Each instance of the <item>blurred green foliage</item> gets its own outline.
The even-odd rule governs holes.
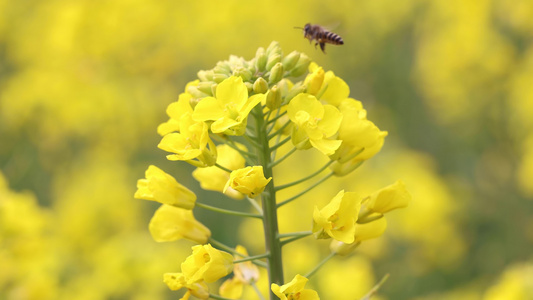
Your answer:
[[[286,53],[295,50],[305,52],[320,65],[346,80],[351,89],[351,96],[363,102],[371,120],[389,133],[383,151],[348,178],[334,180],[305,200],[322,205],[349,182],[352,190],[367,194],[402,177],[414,197],[408,209],[390,215],[387,236],[364,244],[355,256],[320,271],[310,282],[325,299],[354,299],[365,294],[386,272],[392,275],[379,292],[387,299],[528,299],[532,298],[533,200],[533,1],[507,0],[310,1],[289,3],[284,1],[144,1],[140,0],[84,1],[0,1],[0,168],[3,175],[0,184],[0,299],[175,299],[162,282],[162,273],[175,270],[191,246],[186,241],[159,245],[150,239],[147,224],[157,205],[132,199],[136,182],[148,164],[164,166],[179,182],[191,188],[208,203],[219,203],[223,197],[215,192],[202,192],[190,175],[193,168],[183,163],[169,163],[156,147],[160,137],[156,133],[156,126],[167,119],[165,109],[201,69],[208,69],[231,54],[251,58],[257,48],[277,39]],[[240,236],[251,250],[258,252],[262,242],[256,238],[257,221],[224,219],[225,228],[216,214],[199,212],[198,218],[211,228],[216,238],[235,244]],[[288,278],[299,272],[305,272],[327,253],[327,245],[318,253],[304,239],[286,248]],[[316,50],[293,28],[309,22],[324,25],[344,38],[344,46],[327,46],[328,55]],[[294,205],[280,210],[281,231],[303,230],[301,216],[312,213]],[[293,159],[304,169],[314,170],[321,162],[309,163],[311,154]],[[280,171],[280,183],[300,178],[294,168]],[[353,290],[335,289],[341,277],[353,280]]]

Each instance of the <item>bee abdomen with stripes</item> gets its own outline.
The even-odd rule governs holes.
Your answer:
[[[327,43],[335,45],[343,45],[344,43],[343,39],[339,35],[329,31],[325,29],[319,25],[313,25],[307,22],[303,29],[305,38],[309,39],[310,42],[315,40],[315,49],[318,44],[321,49],[325,54],[325,44]]]

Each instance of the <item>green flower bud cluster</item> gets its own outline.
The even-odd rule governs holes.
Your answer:
[[[278,42],[273,41],[267,48],[260,47],[257,51],[255,57],[248,61],[241,57],[232,56],[227,60],[218,62],[213,69],[199,71],[197,75],[199,80],[198,84],[189,86],[186,91],[194,97],[190,100],[192,104],[197,103],[199,99],[210,96],[214,96],[218,85],[220,83],[231,76],[236,76],[241,77],[248,90],[250,96],[254,94],[267,94],[267,106],[271,109],[275,109],[286,103],[296,95],[305,91],[305,86],[300,82],[293,85],[288,83],[285,79],[300,77],[305,74],[308,70],[311,60],[307,55],[294,51],[285,56]]]

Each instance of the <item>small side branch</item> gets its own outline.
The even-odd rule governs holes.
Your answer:
[[[326,263],[332,258],[337,255],[335,254],[337,253],[333,252],[331,254],[324,259],[313,269],[304,276],[309,279],[312,276]]]
[[[270,151],[272,152],[276,150],[278,148],[282,146],[291,139],[291,136],[289,136],[277,144],[271,147],[270,146]]]
[[[380,282],[373,287],[365,296],[360,299],[361,300],[370,300],[373,295],[377,292],[386,281],[389,277],[389,274],[386,274],[380,281]]]
[[[287,158],[294,153],[297,150],[294,146],[294,148],[289,151],[289,152],[279,159],[271,164],[269,167],[273,168],[274,167],[285,160]]]
[[[246,217],[257,218],[262,219],[262,215],[235,211],[220,208],[201,203],[197,202],[196,201],[196,206],[209,210],[225,214],[237,216]]]
[[[311,186],[307,189],[296,195],[288,199],[277,204],[277,206],[278,208],[298,198],[304,194],[308,192],[314,188],[334,175],[334,173],[332,172]]]
[[[232,262],[235,264],[244,262],[249,261],[253,261],[259,259],[266,258],[270,256],[270,253],[267,253],[259,255],[245,257],[241,259],[235,260]]]
[[[226,245],[210,237],[208,242],[217,247],[234,255],[246,258],[247,256],[242,254],[238,252],[233,248]],[[266,268],[267,266],[265,262],[264,262],[256,260],[252,261],[253,264]]]
[[[281,241],[282,246],[305,237],[309,236],[313,233],[310,231],[306,231],[304,232],[300,232],[284,234],[280,234],[278,237],[281,239],[284,238],[288,238],[288,239]]]
[[[283,189],[288,188],[303,182],[308,180],[318,175],[319,174],[332,164],[335,161],[330,160],[329,162],[324,165],[324,166],[314,173],[308,176],[294,182],[276,187],[276,191],[279,191]]]

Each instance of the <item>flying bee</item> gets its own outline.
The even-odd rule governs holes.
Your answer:
[[[338,35],[334,33],[327,30],[319,25],[312,25],[308,22],[303,28],[299,27],[294,27],[298,29],[303,29],[304,35],[305,38],[309,39],[310,43],[316,39],[315,46],[320,45],[321,50],[325,53],[325,44],[327,43],[335,45],[343,45],[344,43],[342,38]]]

